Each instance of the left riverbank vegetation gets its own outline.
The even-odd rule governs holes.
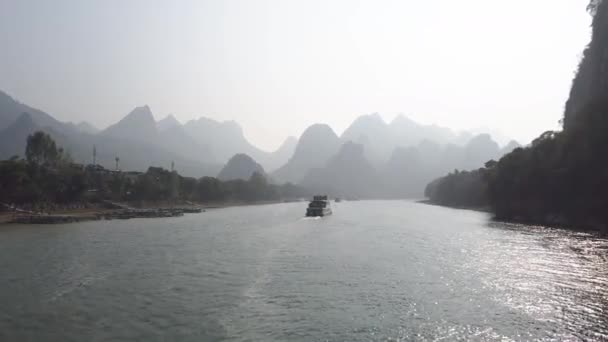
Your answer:
[[[49,211],[82,208],[106,201],[126,202],[132,205],[143,205],[147,203],[158,203],[193,202],[203,204],[207,203],[216,205],[268,201],[290,200],[306,196],[305,190],[292,184],[277,185],[270,184],[262,174],[254,173],[249,180],[221,181],[213,177],[204,177],[199,179],[181,176],[177,172],[158,167],[149,167],[146,172],[125,172],[118,170],[109,170],[94,164],[85,165],[74,163],[67,152],[57,145],[49,135],[42,131],[38,131],[28,137],[24,159],[15,156],[7,160],[0,161],[0,200],[4,209],[19,208],[35,211]]]

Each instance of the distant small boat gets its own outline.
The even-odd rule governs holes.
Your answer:
[[[309,204],[306,213],[306,217],[321,217],[331,215],[332,211],[330,207],[330,202],[327,196],[314,196],[312,201]]]
[[[335,197],[335,202],[338,203],[342,201],[342,199],[338,197],[336,199]]]

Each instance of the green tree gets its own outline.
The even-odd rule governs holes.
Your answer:
[[[41,190],[38,185],[31,176],[31,169],[25,161],[11,158],[12,160],[0,161],[0,202],[9,203],[15,203],[19,204],[29,202],[35,202],[41,197]]]
[[[227,192],[225,183],[221,182],[217,178],[209,177],[204,177],[199,180],[197,187],[197,194],[198,200],[205,202],[214,201],[220,201],[226,199]]]
[[[25,154],[27,161],[39,165],[53,165],[62,159],[63,150],[60,148],[58,149],[54,140],[46,132],[38,131],[31,135],[28,136]]]

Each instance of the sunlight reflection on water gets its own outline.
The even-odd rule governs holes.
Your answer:
[[[361,201],[341,203],[330,217],[303,219],[304,203],[295,203],[222,209],[171,219],[104,221],[46,227],[22,226],[4,228],[0,233],[0,340],[190,340],[273,341],[296,340],[400,341],[415,340],[441,341],[462,340],[484,341],[559,340],[608,340],[608,240],[592,234],[555,229],[491,222],[485,213],[429,206],[407,201]]]

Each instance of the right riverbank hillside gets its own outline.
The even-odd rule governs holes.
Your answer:
[[[526,147],[518,148],[496,161],[488,161],[484,167],[470,171],[455,171],[428,184],[425,193],[431,202],[442,205],[473,208],[490,207],[497,219],[596,229],[608,233],[608,155],[606,151],[608,141],[608,1],[592,1],[588,8],[592,17],[592,38],[584,53],[571,87],[570,95],[566,102],[562,131],[547,131]]]

